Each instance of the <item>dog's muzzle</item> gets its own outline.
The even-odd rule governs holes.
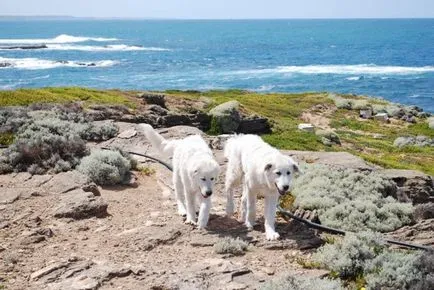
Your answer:
[[[278,184],[275,184],[276,188],[277,188],[278,192],[281,196],[285,195],[288,191],[289,190],[289,186],[287,185],[284,186],[282,191],[280,188],[276,185]]]
[[[211,196],[212,195],[212,191],[210,190],[206,191],[204,195],[201,191],[202,196],[205,198],[207,198]]]

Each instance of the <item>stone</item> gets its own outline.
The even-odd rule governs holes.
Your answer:
[[[239,110],[240,103],[234,100],[223,103],[209,111],[210,116],[214,119],[218,126],[221,131],[220,133],[236,133],[241,121],[241,116]]]
[[[149,105],[148,108],[148,110],[154,113],[159,116],[164,116],[168,114],[169,112],[168,110],[158,105]]]
[[[427,119],[428,124],[430,129],[434,129],[434,117],[431,117]]]
[[[54,177],[44,184],[43,188],[49,192],[55,194],[59,194],[66,193],[73,190],[78,189],[85,188],[91,184],[87,176],[75,170],[71,170],[73,171],[64,172],[54,175]]]
[[[371,119],[373,115],[372,109],[370,108],[366,109],[361,109],[359,114],[360,118],[367,119]]]
[[[242,117],[239,126],[237,130],[237,133],[248,134],[266,134],[271,133],[271,127],[267,118],[255,117],[248,117],[246,118]]]
[[[386,169],[379,171],[385,177],[393,180],[397,185],[401,195],[397,199],[404,202],[409,200],[413,202],[413,204],[425,203],[430,202],[434,202],[434,182],[432,177],[421,172],[413,170]]]
[[[433,219],[434,217],[434,202],[428,202],[430,203],[419,204],[416,206],[415,211],[415,217],[417,220],[426,219]]]
[[[302,124],[298,124],[298,129],[304,131],[308,132],[312,132],[313,134],[314,130],[314,126],[312,124],[306,123],[300,123]]]
[[[72,191],[62,197],[61,201],[58,203],[60,204],[55,210],[53,215],[57,218],[64,218],[83,219],[93,217],[103,217],[107,216],[107,210],[108,204],[101,198],[103,197],[93,195],[91,192],[85,192],[80,189]]]
[[[124,131],[117,135],[119,136],[116,137],[123,139],[129,139],[137,135],[137,131],[133,129],[129,129],[125,131]]]
[[[427,136],[419,135],[415,137],[410,136],[408,137],[399,137],[395,139],[394,143],[393,143],[395,147],[397,147],[401,148],[407,146],[415,146],[419,147],[434,146],[434,138],[432,139],[428,138]]]
[[[404,116],[406,113],[405,109],[402,107],[400,106],[390,105],[386,107],[386,112],[388,116],[392,118],[396,118],[398,119]]]
[[[163,94],[158,94],[146,92],[146,93],[141,94],[139,97],[143,99],[146,104],[151,105],[157,105],[163,108],[167,109],[165,102],[165,95]]]
[[[30,279],[32,280],[36,280],[56,270],[67,267],[70,264],[67,262],[55,262],[39,270],[34,272],[30,275]]]
[[[378,114],[374,115],[374,119],[380,121],[384,122],[388,122],[389,120],[388,114],[386,113],[376,113]]]
[[[327,146],[337,145],[341,145],[340,139],[338,135],[334,132],[330,130],[318,130],[314,133],[318,136],[321,137],[322,143]]]

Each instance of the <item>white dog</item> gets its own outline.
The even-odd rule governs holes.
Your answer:
[[[167,140],[159,134],[148,124],[139,124],[146,137],[157,150],[168,157],[173,157],[172,161],[173,169],[173,182],[179,215],[186,216],[186,223],[196,224],[196,202],[200,203],[199,215],[197,224],[200,229],[205,228],[208,222],[211,205],[211,196],[213,192],[214,186],[219,173],[219,165],[215,160],[211,151],[205,141],[198,135],[189,136],[180,140]]]
[[[242,199],[242,204],[241,219],[249,229],[252,229],[255,223],[256,211],[256,199],[258,193],[262,193],[265,198],[265,224],[266,238],[269,240],[275,240],[279,238],[279,234],[275,231],[275,218],[279,195],[284,195],[288,190],[290,186],[293,174],[299,171],[298,164],[291,158],[283,154],[263,141],[259,136],[253,135],[242,135],[233,137],[226,142],[224,154],[228,161],[225,184],[225,189],[227,196],[227,204],[226,211],[229,216],[233,215],[234,211],[233,187],[241,182],[242,177],[244,177]]]

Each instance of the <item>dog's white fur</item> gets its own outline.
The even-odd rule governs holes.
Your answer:
[[[214,190],[214,186],[219,173],[219,165],[215,160],[211,151],[206,143],[201,136],[197,135],[189,136],[180,140],[167,140],[159,134],[149,124],[140,124],[139,126],[144,133],[146,137],[157,150],[167,157],[173,157],[172,161],[173,169],[173,182],[178,209],[178,213],[183,216],[186,215],[186,223],[196,224],[200,229],[205,228],[208,222],[211,205],[211,196]],[[196,223],[196,203],[200,203],[198,222]]]
[[[288,190],[291,184],[292,177],[294,173],[299,171],[298,164],[290,157],[283,154],[276,149],[264,142],[259,136],[253,135],[241,135],[230,138],[225,145],[224,155],[228,160],[225,184],[225,191],[227,195],[227,202],[226,211],[229,216],[233,215],[234,211],[233,188],[241,182],[244,176],[243,185],[241,219],[249,229],[252,229],[255,223],[256,213],[256,201],[258,193],[263,193],[265,200],[265,224],[266,238],[269,240],[275,240],[279,238],[279,234],[275,231],[275,218],[279,195],[285,194]]]

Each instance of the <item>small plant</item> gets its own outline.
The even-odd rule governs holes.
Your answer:
[[[222,129],[216,117],[212,117],[211,119],[210,128],[207,132],[207,134],[212,135],[218,135],[222,134]]]
[[[156,173],[155,169],[147,166],[142,166],[144,167],[139,167],[137,168],[140,173],[146,176],[150,176]]]
[[[235,239],[227,237],[226,238],[219,240],[214,246],[214,252],[218,254],[224,254],[243,255],[244,253],[248,248],[248,244],[239,238]]]
[[[77,169],[80,172],[88,176],[90,180],[100,185],[106,185],[127,184],[130,180],[130,173],[131,165],[130,161],[117,151],[101,150],[94,150],[90,155],[83,158]]]
[[[14,142],[14,138],[15,138],[13,133],[0,133],[0,145],[8,146],[10,145]]]
[[[291,275],[287,275],[269,281],[260,286],[259,290],[305,290],[309,289],[322,290],[337,290],[344,289],[341,284],[337,281],[328,279],[323,279],[315,277],[299,276]]]

